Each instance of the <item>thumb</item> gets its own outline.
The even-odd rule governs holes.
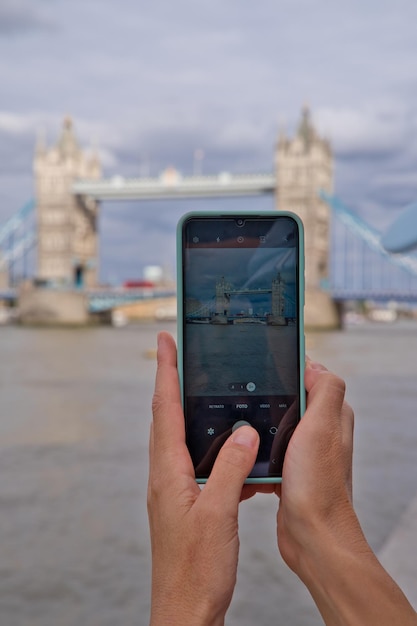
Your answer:
[[[225,442],[218,455],[208,480],[201,495],[213,500],[227,514],[235,514],[239,503],[242,490],[245,480],[254,466],[259,446],[259,436],[257,431],[249,425],[245,425],[236,429]]]

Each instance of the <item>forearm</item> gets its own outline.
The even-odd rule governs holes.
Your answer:
[[[336,536],[334,528],[327,528],[312,542],[299,574],[308,588],[327,626],[376,626],[417,626],[417,615],[400,589],[381,565],[367,543],[356,520],[348,535],[341,533]]]

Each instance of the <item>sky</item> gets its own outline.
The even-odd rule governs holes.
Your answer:
[[[170,164],[185,174],[193,173],[195,150],[205,153],[200,165],[204,174],[226,172],[273,172],[275,143],[281,129],[293,136],[304,104],[309,105],[317,131],[330,140],[335,157],[335,192],[340,199],[378,230],[385,230],[404,206],[417,198],[417,3],[413,0],[353,0],[332,3],[327,0],[260,0],[256,3],[242,0],[151,0],[0,0],[0,225],[33,196],[32,162],[37,135],[44,134],[49,145],[57,141],[64,116],[71,115],[81,146],[98,148],[105,176],[159,175]],[[146,265],[161,264],[173,273],[175,264],[175,225],[180,216],[189,210],[212,207],[255,209],[273,207],[271,197],[258,199],[103,203],[100,210],[100,261],[102,282],[116,282],[140,277]]]

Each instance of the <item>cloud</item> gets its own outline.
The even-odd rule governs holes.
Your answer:
[[[268,118],[259,122],[241,114],[233,116],[227,114],[222,118],[203,116],[198,120],[193,118],[187,119],[184,112],[167,116],[160,116],[157,110],[135,120],[124,120],[118,127],[118,133],[112,135],[103,131],[104,144],[114,155],[114,164],[122,175],[138,175],[141,170],[156,175],[171,165],[185,174],[192,174],[194,167],[194,155],[197,148],[205,153],[201,163],[202,172],[208,174],[226,170],[230,171],[245,172],[272,171],[274,166],[274,144],[276,140],[277,132]]]
[[[25,116],[5,111],[0,111],[0,131],[10,135],[20,135],[25,134],[33,128],[34,120],[34,116]]]
[[[395,188],[400,187],[404,188],[405,187],[417,189],[417,168],[412,169],[414,170],[392,172],[381,175],[375,175],[371,181],[371,185],[378,188],[394,187]]]
[[[366,106],[355,108],[335,108],[321,107],[315,113],[315,119],[325,135],[329,137],[336,155],[341,158],[373,157],[391,155],[404,149],[407,145],[409,140],[407,136],[407,122],[404,111],[386,110]]]
[[[134,176],[150,172],[154,177],[170,164],[186,174],[192,173],[195,148],[203,149],[202,173],[273,171],[275,142],[283,120],[291,136],[298,124],[301,106],[307,100],[320,133],[330,138],[335,156],[336,193],[351,207],[375,224],[414,194],[412,175],[417,159],[417,73],[415,27],[417,8],[416,0],[400,0],[394,5],[354,0],[342,7],[321,1],[303,0],[263,1],[261,10],[252,3],[213,1],[209,3],[122,0],[116,5],[110,0],[59,2],[47,0],[0,0],[0,73],[2,77],[2,101],[0,115],[0,198],[4,199],[0,212],[21,205],[32,192],[32,162],[37,133],[44,131],[48,146],[57,142],[64,115],[72,114],[76,133],[82,147],[98,147],[106,176]],[[196,201],[178,203],[126,204],[117,209],[102,203],[103,264],[135,268],[158,249],[171,251],[176,219],[180,212],[209,205]],[[240,199],[235,208],[261,200]]]
[[[55,24],[46,12],[39,1],[35,3],[28,0],[2,0],[0,7],[0,36],[12,36],[34,31],[51,29]]]

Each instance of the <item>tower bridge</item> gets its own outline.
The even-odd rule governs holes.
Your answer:
[[[193,300],[186,304],[186,318],[188,322],[199,321],[208,321],[215,324],[226,324],[241,321],[249,322],[262,321],[272,325],[287,325],[289,321],[295,319],[295,296],[286,292],[286,285],[279,271],[271,282],[270,286],[264,286],[257,288],[235,287],[223,276],[215,282],[214,296],[209,301],[197,302]],[[232,305],[232,297],[249,296],[244,303],[244,308],[237,312]],[[269,302],[260,309],[253,297],[264,295],[271,296]]]
[[[243,288],[233,288],[231,284],[223,277],[216,282],[215,291],[216,295],[215,300],[215,320],[222,320],[227,321],[231,316],[231,297],[244,295],[249,296],[249,303],[251,297],[266,294],[271,294],[271,310],[264,316],[269,324],[284,325],[288,323],[288,319],[295,317],[295,308],[289,306],[290,300],[285,291],[285,283],[278,271],[277,275],[272,281],[270,287],[263,287],[255,289]],[[249,307],[252,309],[245,312],[245,315],[250,318],[259,317],[253,312],[253,307]]]
[[[171,167],[156,178],[126,179],[120,176],[103,179],[99,160],[96,154],[88,155],[79,147],[70,118],[65,120],[61,135],[56,145],[48,147],[42,143],[37,145],[34,164],[36,189],[37,233],[37,275],[41,281],[94,288],[98,283],[98,224],[100,204],[108,200],[142,200],[208,197],[255,196],[262,194],[274,194],[277,208],[296,212],[305,224],[307,310],[306,319],[308,323],[309,300],[319,306],[321,312],[316,324],[337,325],[337,314],[329,296],[320,286],[328,276],[329,238],[329,205],[316,194],[319,187],[331,194],[333,185],[333,161],[329,143],[318,135],[311,121],[309,110],[305,108],[296,134],[292,139],[281,133],[278,140],[275,157],[276,170],[265,174],[236,175],[223,172],[216,176],[183,176]]]
[[[277,141],[274,172],[239,175],[224,172],[214,176],[184,176],[171,167],[155,178],[103,178],[100,161],[96,153],[88,154],[79,146],[71,120],[66,117],[58,143],[49,147],[38,141],[34,157],[35,198],[0,228],[0,243],[3,249],[0,259],[0,273],[36,242],[37,258],[36,280],[38,284],[53,285],[60,289],[76,289],[92,295],[99,286],[98,269],[99,230],[98,226],[101,207],[108,200],[152,200],[189,198],[274,195],[276,209],[292,211],[300,216],[305,228],[306,288],[305,320],[307,326],[326,327],[338,325],[338,319],[335,301],[351,297],[364,298],[406,298],[417,301],[417,259],[411,255],[388,255],[382,248],[379,235],[333,196],[333,159],[330,144],[318,135],[311,121],[309,110],[304,108],[296,134],[291,138],[282,133]],[[34,206],[36,213],[36,229],[17,236],[19,227],[28,217]],[[100,307],[105,307],[104,301],[114,302],[114,298],[102,297]]]
[[[252,196],[262,194],[275,194],[277,209],[295,211],[301,218],[306,228],[306,284],[308,290],[320,291],[320,282],[328,276],[329,229],[329,205],[316,193],[320,188],[331,194],[333,186],[333,167],[331,150],[328,142],[318,136],[311,122],[309,110],[305,108],[295,137],[291,139],[281,133],[276,150],[276,169],[272,173],[262,174],[233,175],[223,172],[216,176],[186,177],[170,167],[157,178],[125,179],[120,176],[103,179],[98,154],[87,155],[80,147],[70,119],[65,119],[61,135],[56,145],[48,147],[43,143],[37,144],[34,162],[37,222],[37,275],[38,279],[94,288],[98,283],[98,232],[99,204],[109,200],[133,200],[170,199],[203,197]]]

